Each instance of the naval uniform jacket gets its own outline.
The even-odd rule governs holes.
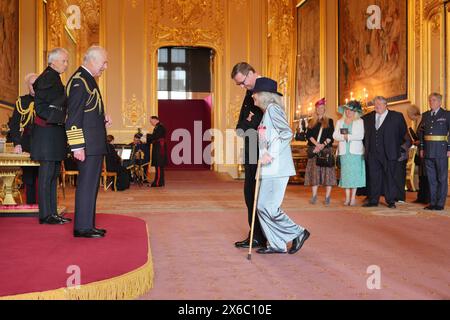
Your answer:
[[[70,97],[68,101],[68,115],[66,123],[66,130],[69,144],[72,150],[83,149],[84,147],[86,156],[107,155],[107,149],[104,106],[99,89],[94,77],[86,70],[81,66],[70,79],[67,86],[67,96]]]
[[[34,123],[35,124],[32,130],[31,145],[31,156],[32,160],[43,161],[62,161],[66,156],[67,139],[64,127],[67,111],[67,102],[64,85],[62,83],[59,73],[49,66],[44,71],[36,80],[33,86],[35,93],[35,103],[36,117]]]
[[[31,144],[31,134],[33,126],[35,116],[34,97],[30,95],[25,95],[18,98],[12,117],[9,124],[11,139],[14,144],[14,146],[21,145],[24,152],[30,152]]]

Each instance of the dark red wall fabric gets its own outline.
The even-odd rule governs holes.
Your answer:
[[[203,170],[209,170],[211,166],[207,163],[211,160],[204,161],[203,154],[204,149],[211,143],[210,141],[202,142],[204,133],[211,128],[211,108],[209,103],[204,100],[159,100],[158,108],[160,121],[164,124],[167,129],[167,136],[168,154],[169,158],[168,167],[170,169]],[[186,129],[190,134],[191,139],[190,141],[191,155],[188,163],[175,165],[172,158],[172,151],[175,146],[181,142],[181,140],[172,141],[172,133],[177,129]],[[202,145],[201,149],[197,150],[197,156],[194,155],[194,139],[198,141],[197,143]],[[196,121],[199,122],[197,125],[201,124],[201,129],[195,134],[194,126]]]

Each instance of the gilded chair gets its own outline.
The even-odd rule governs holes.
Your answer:
[[[117,189],[117,172],[109,172],[107,171],[106,162],[106,157],[104,157],[103,160],[101,177],[102,183],[105,191],[107,191],[109,187],[113,184],[113,189],[116,193]],[[108,184],[108,178],[113,178],[113,181]]]

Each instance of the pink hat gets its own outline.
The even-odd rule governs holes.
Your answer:
[[[324,105],[326,104],[326,100],[325,98],[321,98],[323,99],[319,100],[315,103],[315,107],[320,107],[318,106]]]

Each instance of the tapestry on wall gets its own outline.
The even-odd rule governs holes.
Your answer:
[[[300,115],[305,115],[312,112],[312,109],[308,110],[312,104],[320,98],[320,0],[306,0],[297,10],[298,31],[297,34],[297,60],[296,99],[297,108],[295,116],[295,120],[299,119]]]
[[[19,0],[1,0],[0,3],[0,104],[14,105],[18,95],[18,83],[19,61],[18,63],[19,54],[18,50],[19,46],[19,22],[18,11]]]
[[[389,102],[394,102],[406,100],[408,96],[408,76],[407,72],[408,40],[408,0],[393,1],[389,0],[360,0],[356,1],[350,0],[339,0],[339,53],[338,57],[339,67],[339,103],[344,103],[345,99],[356,98],[367,98],[368,102],[374,97],[380,95],[385,96]]]

